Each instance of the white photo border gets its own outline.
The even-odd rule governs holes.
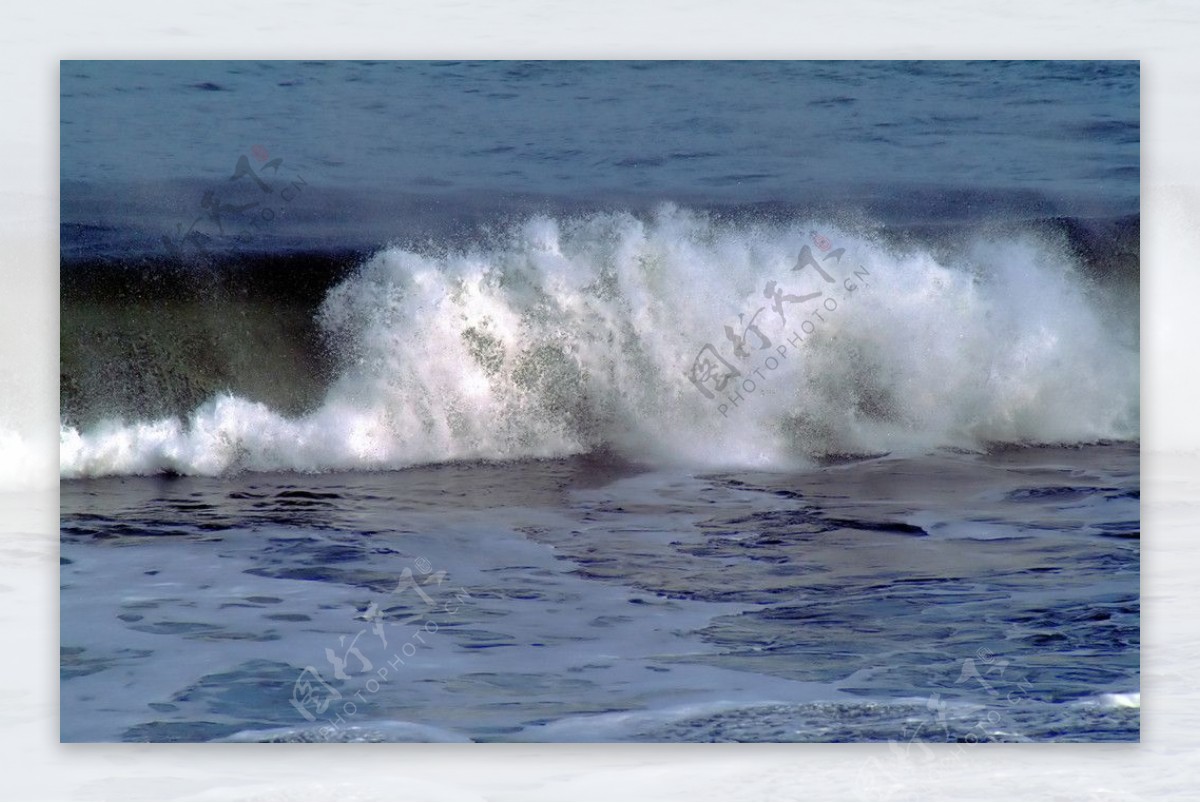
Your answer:
[[[1200,786],[1200,697],[1192,680],[1200,665],[1196,575],[1200,573],[1200,538],[1189,527],[1200,510],[1200,426],[1195,349],[1199,341],[1200,237],[1200,6],[1184,1],[1099,2],[1010,0],[1006,3],[842,0],[835,2],[564,0],[318,3],[214,0],[188,4],[119,0],[99,4],[45,0],[6,5],[0,36],[4,114],[0,115],[0,287],[0,447],[18,467],[0,475],[0,639],[9,659],[0,663],[0,798],[21,800],[142,799],[804,799],[1166,799],[1192,796]],[[60,59],[121,58],[319,58],[1017,58],[1141,59],[1142,79],[1143,284],[1142,292],[1144,432],[1143,708],[1141,745],[979,745],[929,766],[888,770],[889,745],[381,745],[357,749],[334,745],[60,745],[58,739],[58,516],[56,428],[58,340],[58,79]]]

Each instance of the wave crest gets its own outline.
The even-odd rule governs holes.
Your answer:
[[[62,477],[165,472],[215,474],[236,470],[383,469],[454,460],[556,457],[605,447],[633,460],[710,467],[789,467],[829,455],[985,447],[990,443],[1079,442],[1138,437],[1138,360],[1135,320],[1122,320],[1103,289],[1084,278],[1064,247],[1037,234],[979,237],[954,249],[889,245],[880,236],[813,221],[741,224],[667,205],[646,219],[623,213],[526,220],[483,245],[461,250],[385,248],[327,294],[318,320],[340,359],[339,373],[318,409],[292,418],[250,400],[220,395],[181,419],[60,427]]]

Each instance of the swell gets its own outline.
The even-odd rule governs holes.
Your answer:
[[[229,393],[266,404],[287,415],[297,415],[319,403],[337,370],[336,357],[327,349],[315,316],[326,293],[365,257],[357,251],[333,251],[241,256],[228,260],[186,265],[150,257],[128,262],[111,259],[72,260],[63,264],[61,275],[60,358],[60,409],[63,422],[84,427],[112,418],[139,419],[184,416],[218,393]]]
[[[62,474],[67,477],[130,473],[393,468],[428,462],[558,456],[604,449],[638,460],[706,465],[784,465],[837,455],[1015,443],[1077,442],[1138,437],[1137,220],[1095,221],[1060,219],[986,226],[894,228],[770,214],[736,218],[664,206],[650,214],[592,213],[570,217],[535,215],[471,242],[392,246],[363,259],[354,254],[277,256],[203,267],[87,263],[63,267]],[[804,248],[825,270],[799,265]]]

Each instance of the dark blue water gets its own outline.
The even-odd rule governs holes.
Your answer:
[[[276,204],[270,234],[286,245],[353,241],[373,247],[414,229],[412,218],[452,219],[482,206],[494,216],[540,198],[605,207],[666,200],[697,205],[770,203],[868,211],[875,216],[909,222],[997,216],[1115,216],[1139,211],[1139,64],[1126,62],[133,62],[63,62],[61,77],[63,223],[172,230],[181,220],[186,228],[207,190],[232,207],[261,200],[246,173],[231,185],[240,158],[259,169],[282,158],[262,179],[308,182],[298,201]],[[63,235],[73,243],[84,236],[70,228]],[[208,225],[208,236],[226,236]]]
[[[122,478],[68,482],[62,492],[62,734],[64,741],[438,741],[889,741],[914,760],[936,742],[1137,741],[1139,732],[1138,449],[1118,446],[1007,450],[988,456],[942,454],[919,459],[866,461],[805,472],[657,473],[601,459],[426,467],[397,473],[264,474],[230,478]]]

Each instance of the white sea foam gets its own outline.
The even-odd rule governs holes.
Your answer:
[[[365,724],[355,724],[337,728],[324,724],[308,727],[286,727],[262,730],[252,730],[242,731],[214,741],[225,742],[345,742],[349,743],[378,742],[417,742],[466,743],[472,740],[459,733],[419,723],[400,721],[375,721]]]
[[[1126,692],[1122,693],[1110,693],[1102,694],[1095,698],[1095,702],[1100,705],[1105,707],[1122,708],[1140,708],[1140,692]]]
[[[83,431],[64,425],[59,433],[62,477],[163,472],[214,474],[235,470],[319,470],[392,468],[439,461],[561,456],[603,447],[637,460],[715,467],[786,466],[830,454],[921,451],[942,446],[978,448],[994,442],[1081,442],[1139,436],[1137,322],[1118,321],[1063,250],[1032,235],[980,238],[947,261],[924,249],[888,247],[873,237],[811,220],[784,224],[736,224],[668,206],[646,220],[625,214],[600,214],[574,219],[532,218],[485,246],[462,251],[386,247],[328,295],[320,314],[323,327],[345,362],[319,410],[291,419],[261,404],[232,396],[213,398],[184,420],[110,421]],[[692,367],[705,355],[725,374],[706,344],[739,373],[722,388]],[[813,267],[796,269],[805,245],[834,280],[827,283]],[[727,330],[744,338],[745,359],[736,355]],[[823,294],[800,303],[786,299],[818,292]],[[779,312],[770,291],[782,292]]]

